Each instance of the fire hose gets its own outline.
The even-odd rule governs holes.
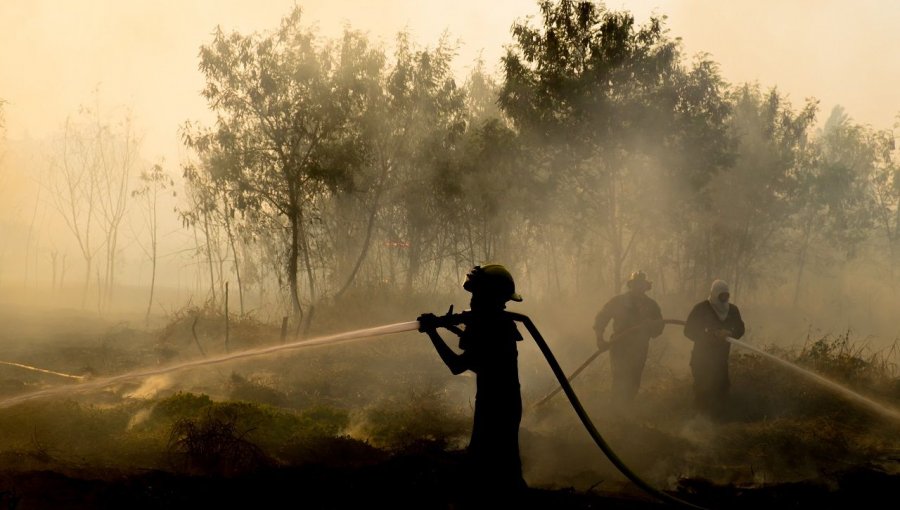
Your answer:
[[[634,473],[618,456],[612,449],[599,432],[579,400],[559,364],[542,335],[528,316],[505,310],[504,314],[509,318],[524,325],[538,346],[560,384],[562,391],[564,391],[577,415],[595,443],[618,470],[643,491],[663,502],[700,510],[705,510],[704,508],[666,493],[654,487]],[[439,318],[439,326],[450,329],[467,322],[469,312],[463,312],[458,314],[449,313]]]
[[[602,354],[609,350],[611,346],[622,340],[629,334],[649,324],[653,324],[661,322],[665,324],[685,325],[685,321],[676,319],[663,319],[656,321],[650,321],[636,325],[616,333],[611,336],[610,341],[594,353],[566,379],[570,383],[589,365]],[[563,389],[561,385],[535,403],[533,407],[538,407],[544,404]]]

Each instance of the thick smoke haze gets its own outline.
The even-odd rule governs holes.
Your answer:
[[[246,34],[271,30],[292,6],[300,5],[305,23],[314,26],[323,40],[337,38],[344,28],[360,29],[375,43],[391,48],[399,31],[407,29],[416,45],[434,46],[445,33],[456,55],[450,65],[460,84],[481,57],[488,73],[501,77],[500,59],[512,39],[510,31],[513,22],[535,17],[540,10],[534,1],[461,2],[450,8],[444,3],[402,1],[278,2],[210,1],[173,2],[94,2],[6,1],[0,7],[0,99],[4,100],[3,201],[0,207],[4,228],[2,281],[28,286],[53,279],[72,284],[80,273],[76,241],[65,226],[48,180],[54,171],[53,143],[68,121],[87,109],[97,122],[130,120],[129,130],[142,165],[159,164],[174,182],[168,193],[159,198],[159,285],[180,288],[173,301],[190,299],[203,271],[191,255],[192,233],[185,229],[174,208],[184,207],[181,181],[182,167],[193,157],[183,144],[182,129],[188,121],[211,126],[215,118],[200,94],[205,81],[198,67],[198,49],[210,41],[215,27]],[[821,128],[833,107],[840,105],[849,121],[890,131],[899,108],[895,92],[900,86],[900,69],[888,61],[900,8],[884,2],[779,2],[651,1],[607,2],[607,8],[629,10],[641,24],[652,15],[664,15],[669,36],[680,40],[684,62],[703,54],[719,65],[722,78],[733,84],[756,83],[765,90],[774,87],[798,110],[809,97],[820,101],[815,126]],[[150,276],[145,244],[138,239],[144,220],[131,209],[122,224],[121,259],[115,279],[124,286],[143,286]]]
[[[726,279],[748,327],[743,340],[855,384],[883,402],[896,402],[897,311],[900,301],[900,150],[894,140],[900,118],[899,3],[882,1],[644,0],[599,2],[592,25],[561,30],[541,16],[561,1],[267,0],[58,1],[0,0],[0,327],[0,369],[31,371],[0,376],[0,397],[10,399],[33,390],[68,396],[69,388],[45,382],[41,366],[77,379],[117,382],[77,396],[89,405],[128,416],[108,429],[152,436],[170,457],[179,414],[233,405],[268,423],[247,436],[287,459],[305,459],[316,440],[360,442],[367,448],[420,447],[423,438],[445,447],[463,446],[471,423],[475,376],[453,377],[414,325],[384,339],[234,360],[230,356],[295,340],[412,321],[421,313],[466,309],[471,295],[460,286],[471,266],[491,262],[507,264],[525,301],[508,307],[533,319],[567,373],[596,351],[593,322],[601,305],[622,290],[631,271],[646,270],[665,319],[684,319],[716,278]],[[811,388],[744,351],[732,349],[734,423],[720,425],[691,416],[691,347],[680,325],[670,325],[651,343],[637,404],[622,414],[610,410],[611,367],[606,355],[572,384],[605,436],[653,485],[673,490],[681,478],[694,476],[733,484],[813,480],[837,461],[862,465],[870,452],[894,448],[895,428],[883,443],[871,440],[890,426]],[[540,410],[531,406],[557,385],[542,352],[528,336],[517,346],[524,410],[521,437],[526,479],[537,485],[611,489],[623,479],[596,449],[561,394]],[[0,431],[17,430],[0,448],[45,453],[41,442],[0,412]],[[107,437],[74,446],[104,461]],[[142,380],[116,379],[122,373],[157,373]],[[68,436],[58,430],[47,442],[65,446]],[[151,371],[183,362],[191,371]],[[153,452],[123,439],[119,449]],[[600,34],[599,20],[621,30]],[[60,422],[38,403],[29,408]]]

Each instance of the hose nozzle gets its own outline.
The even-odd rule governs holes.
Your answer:
[[[453,314],[454,305],[451,305],[447,313],[441,316],[437,316],[431,313],[424,313],[417,318],[420,333],[434,330],[438,328],[444,328],[453,331],[459,331],[458,325],[466,323],[471,312],[467,311]]]

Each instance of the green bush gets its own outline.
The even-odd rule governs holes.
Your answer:
[[[435,443],[443,447],[451,447],[468,434],[471,419],[460,411],[449,407],[442,393],[434,391],[417,392],[413,391],[404,398],[392,397],[386,398],[362,412],[358,430],[375,445],[393,450],[407,449],[423,442]]]

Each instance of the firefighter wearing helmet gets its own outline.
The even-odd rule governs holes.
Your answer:
[[[527,487],[523,478],[519,449],[519,429],[522,413],[522,403],[518,373],[517,342],[523,339],[515,323],[504,311],[508,301],[520,302],[523,298],[517,293],[512,275],[503,265],[489,264],[474,267],[467,276],[462,288],[471,293],[470,307],[463,329],[446,327],[459,336],[459,353],[450,348],[437,331],[441,320],[433,314],[424,314],[419,317],[420,331],[427,333],[439,355],[454,375],[470,370],[476,374],[476,396],[472,431],[467,450],[467,474],[469,494],[475,503],[488,501],[497,496],[520,496]]]
[[[609,350],[612,375],[612,401],[615,407],[621,409],[633,400],[640,387],[642,374],[648,353],[650,339],[657,337],[663,332],[664,324],[660,308],[656,301],[645,294],[652,288],[652,283],[643,271],[634,271],[626,282],[627,291],[615,296],[606,303],[595,317],[594,328],[598,348]],[[613,324],[613,335],[610,343],[605,340],[605,331],[611,320]]]

